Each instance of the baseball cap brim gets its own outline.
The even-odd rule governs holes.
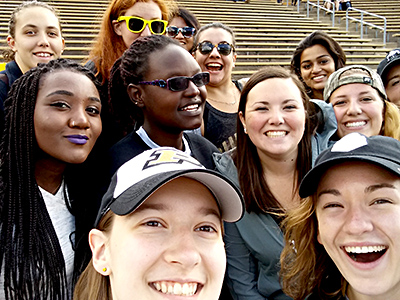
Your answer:
[[[135,210],[158,189],[172,180],[181,177],[186,177],[191,178],[205,185],[211,192],[214,196],[220,209],[222,220],[229,222],[235,222],[241,219],[245,210],[243,198],[240,191],[232,181],[215,171],[207,169],[188,169],[186,170],[165,172],[151,176],[131,186],[120,195],[110,201],[102,201],[112,203],[108,206],[101,209],[96,220],[96,226],[104,214],[110,208],[116,215],[125,215],[129,214]],[[108,190],[104,197],[113,197],[113,194],[117,180],[117,174],[115,174]]]

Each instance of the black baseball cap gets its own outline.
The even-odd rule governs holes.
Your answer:
[[[158,189],[172,180],[179,177],[186,177],[191,178],[205,185],[211,192],[214,196],[221,212],[221,216],[224,221],[231,222],[238,221],[243,216],[245,209],[243,197],[237,186],[225,176],[215,171],[207,169],[191,156],[174,148],[166,147],[161,147],[145,151],[123,164],[112,177],[110,186],[102,199],[101,207],[96,218],[96,227],[104,215],[110,210],[120,216],[129,214],[134,211],[149,197]]]
[[[299,193],[302,198],[308,197],[316,192],[320,180],[323,175],[330,167],[344,162],[353,161],[361,161],[377,165],[393,173],[400,177],[400,141],[393,138],[379,135],[368,137],[359,133],[352,133],[345,136],[334,144],[332,147],[322,152],[316,160],[315,165],[305,176],[302,180],[299,189]]]
[[[387,55],[380,63],[377,69],[377,73],[381,76],[383,83],[386,84],[386,76],[390,69],[394,66],[398,64],[400,64],[400,49],[392,49]]]

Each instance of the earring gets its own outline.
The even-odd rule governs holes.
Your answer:
[[[247,134],[247,130],[244,126],[244,133]]]
[[[107,268],[105,266],[102,270],[103,272],[107,272]]]

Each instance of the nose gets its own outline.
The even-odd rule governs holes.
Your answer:
[[[350,101],[349,104],[347,111],[347,115],[357,115],[362,113],[362,110],[360,106],[357,101]]]
[[[86,129],[90,128],[90,124],[88,116],[85,110],[83,108],[81,109],[75,109],[70,119],[69,120],[69,125],[71,128],[75,128]]]
[[[213,47],[213,48],[209,56],[212,57],[220,58],[218,57],[220,57],[220,53],[218,52],[217,47]]]
[[[140,36],[148,36],[152,35],[151,30],[150,32],[149,24],[146,24],[145,28],[143,30],[140,34]]]
[[[313,73],[317,73],[321,71],[321,68],[319,64],[318,63],[314,63],[312,67],[312,71]]]
[[[185,37],[183,35],[181,30],[179,30],[177,35],[174,37],[177,39],[184,39]]]
[[[194,97],[200,94],[200,89],[192,82],[194,81],[189,80],[188,88],[184,91],[186,96],[190,97]]]
[[[188,270],[192,269],[201,263],[201,256],[197,247],[194,239],[191,233],[179,233],[175,232],[174,235],[176,235],[174,238],[170,239],[168,246],[164,253],[164,257],[167,263],[175,265]]]
[[[38,45],[42,47],[49,47],[50,44],[49,43],[47,33],[44,32],[40,34],[39,37],[38,41]]]
[[[366,232],[369,232],[373,230],[373,226],[367,213],[367,212],[360,207],[350,207],[346,216],[345,223],[344,222],[343,230],[347,233],[353,235],[360,235]]]
[[[279,110],[271,110],[269,120],[268,119],[269,124],[274,125],[279,125],[284,123],[284,118],[282,112]]]

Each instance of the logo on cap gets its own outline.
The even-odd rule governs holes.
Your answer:
[[[151,159],[148,159],[143,166],[143,170],[147,169],[151,167],[154,167],[166,164],[182,164],[187,163],[193,165],[197,167],[202,167],[202,165],[197,161],[188,156],[173,150],[160,150],[156,149],[150,156]]]

